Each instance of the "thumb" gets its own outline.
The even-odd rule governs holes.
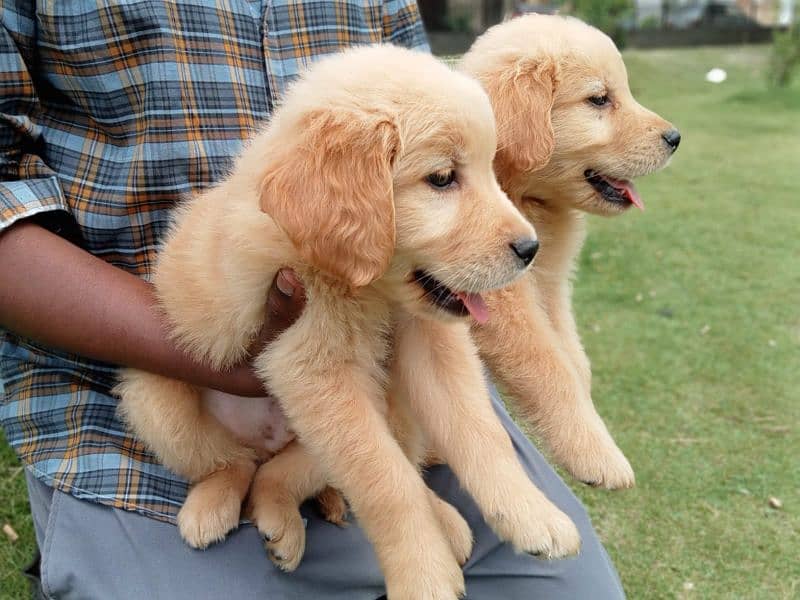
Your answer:
[[[281,269],[276,275],[268,291],[264,326],[256,341],[257,349],[262,348],[271,342],[281,333],[293,324],[303,311],[306,300],[305,291],[301,281],[291,269]]]

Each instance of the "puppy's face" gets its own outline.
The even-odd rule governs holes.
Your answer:
[[[533,229],[498,186],[493,170],[496,141],[492,111],[487,95],[475,81],[453,72],[429,55],[388,47],[354,49],[318,64],[287,98],[273,125],[276,135],[283,130],[294,139],[269,162],[262,190],[262,209],[284,228],[305,261],[356,288],[378,281],[386,293],[412,311],[441,317],[473,315],[478,321],[486,318],[486,309],[479,293],[507,285],[528,268],[538,247]]]
[[[404,127],[407,141],[395,164],[394,191],[397,236],[392,271],[401,274],[407,284],[395,294],[413,312],[429,312],[433,308],[441,315],[463,316],[470,312],[479,322],[487,318],[486,309],[479,293],[507,285],[521,275],[532,261],[538,246],[533,228],[516,209],[497,183],[493,170],[496,139],[490,104],[484,93],[470,81],[454,76],[446,94],[427,111],[411,110]]]
[[[498,26],[471,51],[464,64],[487,85],[498,115],[501,149],[498,159],[498,170],[517,193],[597,214],[611,215],[620,213],[632,206],[642,207],[642,201],[630,180],[663,168],[677,147],[681,137],[671,124],[638,103],[632,96],[624,63],[612,41],[601,32],[577,20],[536,15]]]
[[[673,154],[680,138],[673,126],[659,116],[640,105],[633,97],[629,88],[626,70],[621,57],[609,38],[592,29],[594,39],[583,39],[572,55],[561,61],[560,78],[555,90],[551,119],[555,142],[552,156],[548,162],[532,179],[560,196],[571,199],[576,207],[592,213],[613,214],[621,212],[633,205],[643,208],[642,201],[630,180],[662,168]]]

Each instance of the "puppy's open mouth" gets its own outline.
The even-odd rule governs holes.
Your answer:
[[[424,270],[418,269],[412,273],[412,281],[421,287],[424,292],[423,298],[439,308],[456,316],[464,316],[471,315],[479,323],[485,323],[489,317],[487,305],[481,295],[476,293],[453,291]]]
[[[584,176],[587,182],[607,201],[614,204],[626,207],[630,205],[634,205],[641,210],[644,210],[644,205],[638,192],[631,181],[627,180],[618,180],[589,169],[584,172]]]

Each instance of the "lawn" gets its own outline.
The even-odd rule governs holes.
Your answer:
[[[764,47],[629,52],[625,54],[634,94],[647,106],[673,121],[684,135],[681,146],[667,171],[641,181],[640,188],[648,210],[612,220],[593,220],[581,261],[576,296],[578,318],[594,370],[594,399],[637,472],[637,488],[614,494],[579,489],[618,567],[630,598],[797,598],[800,594],[800,247],[800,187],[800,85],[779,94],[763,88]],[[704,74],[713,66],[725,67],[730,78],[720,86],[704,82]],[[770,509],[769,497],[781,499],[783,510]]]
[[[575,292],[579,323],[594,367],[594,400],[637,472],[637,488],[614,494],[576,486],[618,567],[629,598],[795,598],[800,596],[800,296],[800,85],[780,93],[768,91],[763,84],[766,47],[732,47],[625,52],[633,89],[640,101],[674,122],[683,133],[682,145],[669,169],[638,184],[648,210],[611,220],[592,219]],[[33,551],[33,532],[25,501],[24,478],[11,450],[0,446],[0,523],[11,522],[21,538],[13,544],[0,534],[0,598],[25,598],[26,584],[18,573]],[[721,85],[706,83],[703,75],[715,65],[726,69],[730,78]],[[783,508],[770,508],[769,497],[780,499]]]

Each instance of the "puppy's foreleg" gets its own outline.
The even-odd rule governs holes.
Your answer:
[[[551,326],[560,342],[561,346],[571,361],[581,382],[584,386],[587,393],[591,394],[591,364],[580,338],[571,305],[571,284],[567,281],[562,281],[551,285],[544,285],[540,283],[535,287],[539,304],[543,309]]]
[[[391,390],[388,397],[388,421],[393,434],[411,463],[419,468],[435,464],[430,447],[426,443],[425,436],[415,415],[407,400],[409,395],[402,387],[402,374],[398,372],[399,364],[394,360],[392,365]],[[455,507],[439,497],[434,491],[428,488],[428,496],[432,508],[459,564],[464,565],[472,553],[473,541],[472,532],[468,524]],[[424,372],[418,376],[426,377]]]
[[[330,477],[331,484],[342,491],[374,547],[386,580],[388,597],[393,600],[452,600],[464,593],[463,574],[434,514],[424,482],[391,433],[382,406],[386,399],[380,368],[385,349],[376,346],[386,344],[379,325],[370,322],[370,310],[362,306],[348,306],[348,301],[323,293],[307,305],[299,320],[256,359],[256,365],[267,385],[281,401],[288,420],[311,454]]]
[[[434,450],[452,469],[466,490],[473,496],[487,522],[501,538],[512,543],[516,550],[553,557],[560,557],[578,552],[580,542],[579,534],[571,520],[550,502],[528,477],[518,460],[510,439],[493,410],[480,363],[466,324],[411,319],[398,328],[395,376],[400,378],[406,397]]]
[[[611,489],[630,487],[634,484],[634,475],[629,463],[615,443],[595,409],[588,389],[563,346],[545,311],[538,302],[532,282],[525,280],[505,289],[485,295],[491,317],[486,324],[473,328],[473,334],[483,358],[517,410],[532,424],[554,460],[578,479],[590,484]]]

